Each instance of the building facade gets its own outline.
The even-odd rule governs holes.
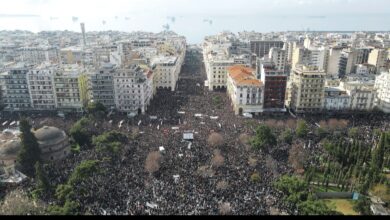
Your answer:
[[[153,97],[154,92],[153,79],[153,72],[148,69],[144,69],[137,65],[131,65],[125,69],[121,68],[116,71],[113,78],[114,82],[115,100],[116,109],[121,112],[130,113],[144,114],[146,112],[149,105]]]
[[[326,74],[323,70],[319,70],[313,67],[298,65],[292,72],[290,77],[291,83],[291,94],[289,102],[290,108],[297,113],[314,112],[319,112],[323,110],[324,104],[325,78]]]
[[[236,65],[228,68],[227,91],[231,100],[234,111],[236,115],[246,113],[259,114],[263,112],[264,95],[264,86],[262,82],[258,79],[256,79],[255,70],[241,65]]]

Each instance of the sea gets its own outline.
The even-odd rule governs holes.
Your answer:
[[[252,14],[236,15],[213,15],[203,14],[166,16],[158,15],[142,14],[130,15],[91,17],[43,17],[34,15],[18,16],[12,16],[0,15],[0,30],[28,30],[34,32],[56,30],[62,30],[81,31],[80,25],[81,21],[85,23],[86,31],[103,31],[112,30],[132,32],[133,31],[142,31],[159,32],[168,29],[185,36],[190,44],[198,44],[202,42],[205,36],[217,34],[222,31],[230,31],[234,32],[247,31],[267,32],[278,31],[381,31],[390,31],[390,14],[354,15],[321,15],[315,16],[293,15]]]

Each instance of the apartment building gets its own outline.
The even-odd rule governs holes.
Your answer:
[[[376,72],[374,73],[378,74],[382,72],[387,66],[388,50],[384,49],[380,49],[376,48],[378,49],[373,49],[370,53],[368,59],[368,64],[375,66],[376,70]]]
[[[72,111],[76,111],[81,112],[88,103],[89,99],[88,94],[88,80],[87,73],[85,69],[77,65],[62,65],[59,69],[54,76],[54,83],[55,93],[56,97],[57,109],[67,112]]]
[[[284,44],[284,42],[283,41],[271,40],[252,40],[254,41],[250,41],[250,44],[251,52],[257,55],[257,57],[261,58],[269,54],[269,52],[271,49],[272,48],[283,48]]]
[[[390,113],[390,72],[386,71],[388,72],[383,72],[378,76],[377,76],[375,81],[376,97],[376,105],[377,105],[379,109],[386,113]]]
[[[132,65],[125,68],[121,68],[116,71],[113,78],[114,82],[114,87],[115,101],[116,109],[121,112],[130,113],[144,114],[146,112],[151,100],[152,100],[154,94],[153,77],[153,73],[150,69],[142,68],[138,65]]]
[[[114,83],[114,78],[117,68],[115,64],[106,63],[102,67],[90,72],[88,76],[89,78],[88,82],[89,84],[89,96],[91,100],[102,103],[107,109],[115,108],[115,104]]]
[[[28,87],[31,99],[31,105],[34,110],[55,110],[57,105],[56,104],[55,92],[54,83],[54,76],[58,70],[58,65],[52,65],[44,63],[34,68],[27,73],[27,79]]]
[[[227,91],[232,102],[232,104],[235,114],[237,115],[245,113],[259,114],[263,112],[264,94],[264,85],[260,80],[256,78],[254,69],[240,65],[235,65],[228,68]]]
[[[27,74],[30,67],[21,63],[13,66],[4,72],[0,74],[0,84],[2,97],[2,101],[4,106],[4,111],[18,111],[31,110],[32,106],[31,105],[31,97],[29,93],[27,78]]]
[[[175,91],[176,89],[176,83],[177,83],[182,64],[183,61],[179,61],[177,56],[160,56],[152,59],[151,63],[153,74],[154,72],[154,87],[157,88],[161,88],[170,89],[171,91]]]
[[[257,60],[257,68],[256,70],[257,78],[261,80],[264,84],[264,111],[271,112],[285,112],[285,103],[287,83],[288,75],[289,73],[284,70],[284,68],[280,67],[273,62],[269,59],[262,58]]]
[[[321,111],[324,107],[324,103],[325,79],[326,73],[322,70],[318,70],[317,68],[303,65],[298,65],[292,72],[290,78],[291,83],[290,100],[288,101],[290,109],[291,109],[297,113],[313,112],[317,112]]]

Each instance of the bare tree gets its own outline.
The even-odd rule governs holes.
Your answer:
[[[296,120],[292,119],[288,119],[286,123],[287,127],[291,129],[295,129],[296,127]]]
[[[211,166],[214,168],[218,168],[224,164],[224,158],[221,154],[220,150],[214,150],[214,156],[211,161]]]
[[[334,130],[339,128],[339,121],[336,119],[329,119],[328,121],[328,125],[330,129]]]
[[[302,145],[295,143],[295,145],[294,143],[289,151],[289,161],[292,165],[295,170],[297,171],[303,169],[303,166],[306,158],[305,157],[304,149],[303,149]]]
[[[220,147],[224,145],[224,139],[222,135],[218,133],[214,132],[213,133],[209,135],[207,142],[209,146],[214,147]]]
[[[23,191],[18,189],[11,192],[4,198],[3,202],[0,207],[0,215],[40,215],[45,214],[44,212],[45,208],[45,204],[43,202],[39,201],[34,201],[28,197],[27,193]]]
[[[217,184],[216,188],[220,190],[224,190],[228,188],[229,185],[227,181],[223,180],[221,182],[220,180]]]
[[[285,127],[286,126],[284,121],[282,120],[278,120],[276,126],[278,129],[284,129]]]
[[[160,152],[156,151],[152,152],[150,152],[147,157],[145,163],[145,170],[151,174],[159,170],[160,166],[161,159],[161,155]]]
[[[268,127],[273,128],[275,128],[277,125],[277,121],[273,119],[269,119],[265,121],[265,123]]]
[[[257,159],[253,158],[251,155],[248,160],[248,162],[249,166],[254,167],[257,165]]]
[[[328,125],[326,121],[325,120],[321,120],[319,123],[320,127],[326,129],[328,128]]]
[[[227,215],[231,213],[231,204],[227,202],[223,202],[225,203],[221,203],[219,206],[219,210],[221,215]]]

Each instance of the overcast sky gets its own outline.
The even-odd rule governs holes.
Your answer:
[[[191,14],[237,15],[246,14],[302,15],[338,15],[346,13],[355,15],[378,14],[390,14],[390,0],[6,0],[1,2],[0,14],[34,14],[42,16],[54,16],[58,17],[69,16],[80,16],[84,17],[101,16],[131,16],[131,14],[139,14],[168,15],[173,16]]]

